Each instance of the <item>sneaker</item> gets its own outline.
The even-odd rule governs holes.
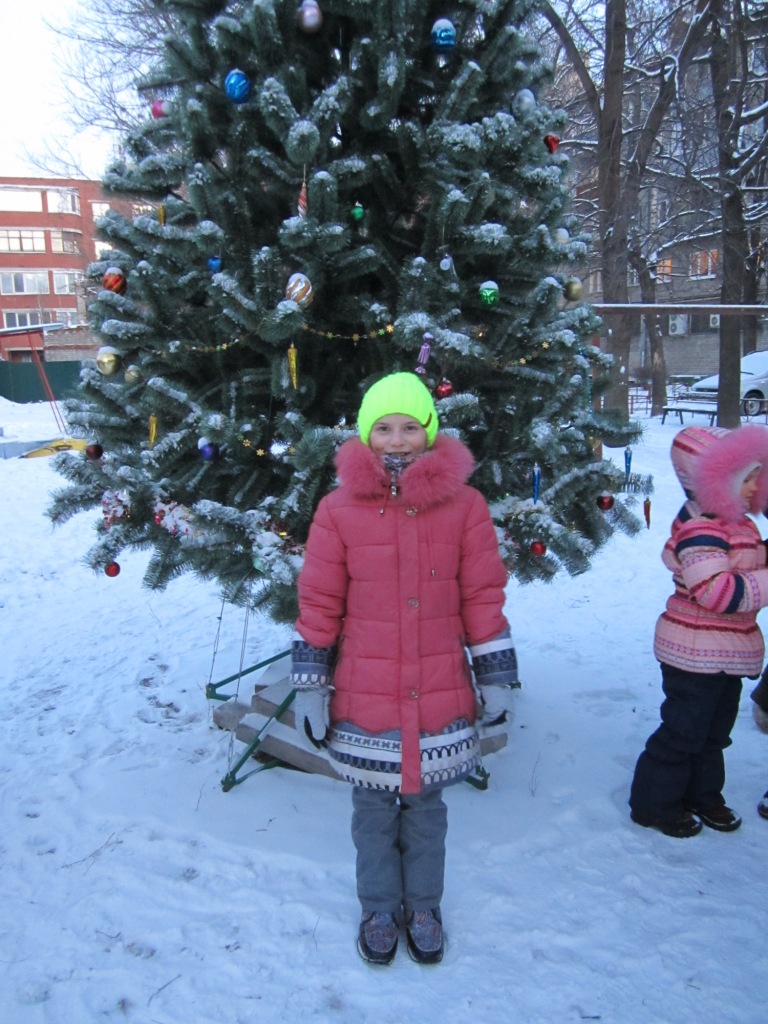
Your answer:
[[[368,963],[380,965],[390,965],[394,959],[397,950],[399,926],[394,914],[386,912],[373,911],[375,912],[363,912],[358,935],[358,949],[361,956]]]
[[[440,908],[411,912],[407,919],[406,928],[408,951],[414,961],[421,964],[436,964],[442,960],[444,950],[442,925]]]
[[[694,808],[691,809],[698,817],[704,825],[717,831],[724,832],[732,832],[738,829],[742,825],[742,820],[740,816],[730,808],[725,805],[719,805],[706,810],[702,810]]]
[[[767,791],[758,805],[757,808],[759,815],[768,820],[768,793]]]
[[[679,838],[688,838],[697,835],[702,829],[702,822],[692,814],[687,812],[682,812],[677,819],[670,821],[648,821],[638,818],[632,811],[630,817],[635,823],[645,827],[655,829],[670,837]]]

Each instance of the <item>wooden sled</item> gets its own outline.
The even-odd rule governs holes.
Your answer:
[[[313,753],[302,744],[296,732],[294,715],[291,705],[293,694],[289,678],[285,673],[285,666],[278,662],[268,668],[255,686],[250,705],[235,699],[228,700],[213,711],[214,722],[222,729],[234,732],[236,738],[247,745],[245,753],[222,780],[222,788],[227,791],[255,772],[270,767],[283,766],[336,779],[342,779],[324,752]],[[503,749],[507,742],[507,731],[481,733],[480,742],[481,757]],[[236,774],[251,757],[261,762],[261,766],[240,777]],[[478,778],[469,780],[478,788],[486,788],[488,774],[482,770]]]

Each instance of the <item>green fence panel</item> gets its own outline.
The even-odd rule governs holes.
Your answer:
[[[47,399],[37,367],[32,363],[13,363],[0,360],[0,396],[18,404],[46,401]],[[52,391],[57,400],[73,394],[79,381],[81,361],[45,362],[44,369]]]

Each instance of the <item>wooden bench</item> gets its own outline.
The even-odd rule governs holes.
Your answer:
[[[683,424],[683,413],[687,413],[704,415],[709,417],[711,427],[714,423],[717,413],[717,407],[711,404],[707,405],[699,405],[682,402],[672,404],[668,404],[663,407],[661,423],[664,425],[667,415],[672,413],[677,415],[681,424]]]

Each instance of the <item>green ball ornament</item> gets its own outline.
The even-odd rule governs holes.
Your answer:
[[[356,202],[350,211],[350,215],[353,221],[360,223],[365,219],[365,210],[361,203]]]
[[[480,301],[485,306],[490,308],[498,305],[500,296],[499,286],[494,280],[487,280],[480,285],[479,292]]]
[[[564,292],[565,298],[569,301],[577,301],[581,299],[583,292],[583,286],[581,281],[577,276],[566,280],[564,287]]]

